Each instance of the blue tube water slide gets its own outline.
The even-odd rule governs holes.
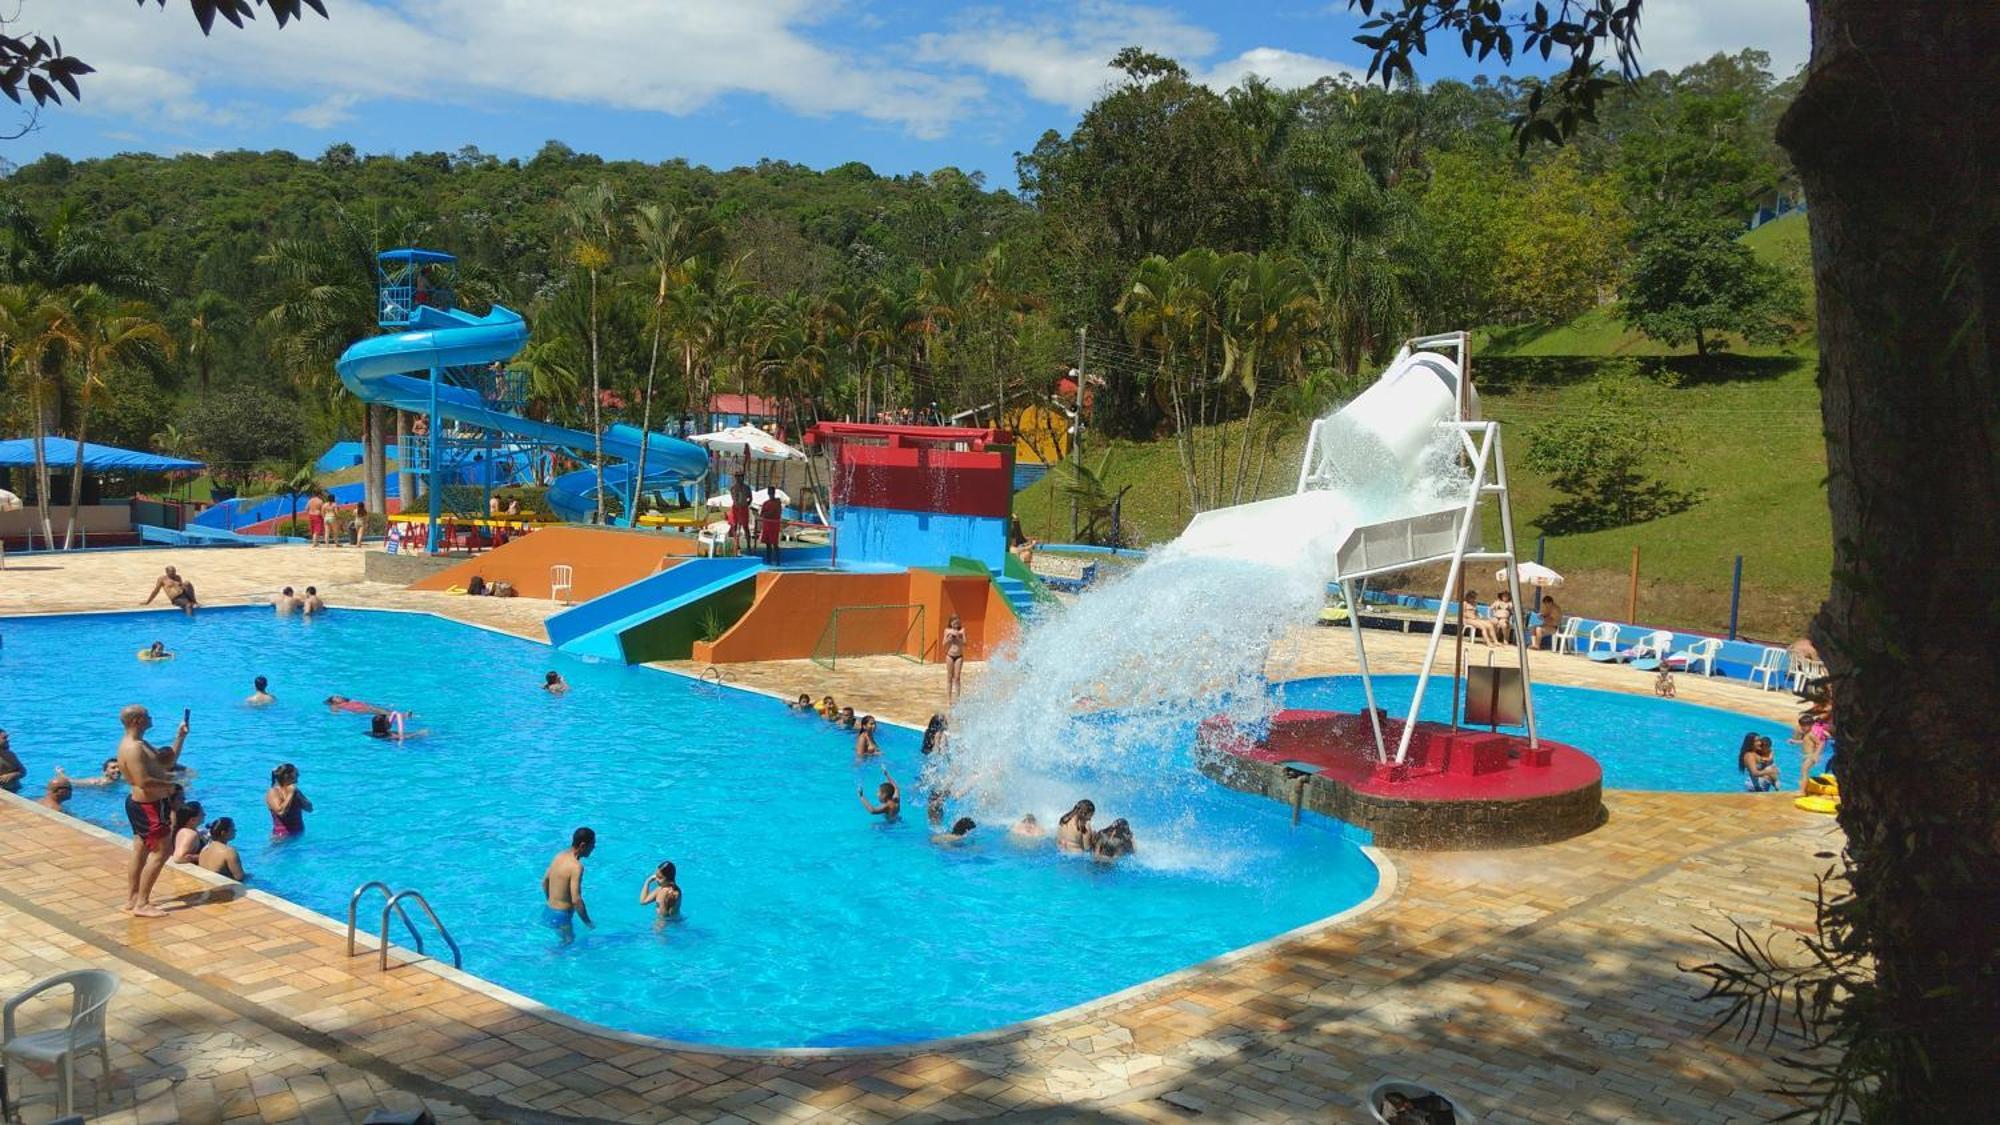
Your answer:
[[[481,317],[462,310],[418,307],[412,316],[413,330],[362,339],[346,349],[335,365],[343,385],[361,401],[428,415],[434,404],[441,418],[593,456],[597,443],[592,434],[490,408],[474,389],[432,383],[431,373],[449,368],[503,363],[519,352],[530,334],[519,314],[497,305]],[[666,435],[645,433],[632,426],[612,425],[602,435],[605,456],[635,461],[642,445],[647,449],[647,487],[657,487],[696,480],[708,471],[708,453],[700,447]],[[550,488],[550,508],[564,519],[583,519],[594,506],[594,469],[557,478],[569,486]],[[607,466],[606,486],[629,484],[634,470],[626,466]],[[582,476],[591,478],[579,508],[577,501]]]

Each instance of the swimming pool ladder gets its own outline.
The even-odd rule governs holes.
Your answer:
[[[385,881],[368,881],[357,887],[351,895],[347,921],[347,953],[350,958],[355,955],[358,906],[362,897],[371,890],[380,890],[385,897],[378,937],[379,969],[386,972],[388,966],[388,934],[392,912],[403,921],[415,944],[416,951],[420,956],[425,953],[423,938],[402,906],[403,900],[411,900],[420,908],[450,949],[453,968],[462,968],[461,950],[433,909],[421,893],[411,888],[396,892]]]

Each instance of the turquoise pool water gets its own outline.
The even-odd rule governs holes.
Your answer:
[[[1373,893],[1378,874],[1358,848],[1322,823],[1293,828],[1283,807],[1203,783],[1100,810],[1099,823],[1126,816],[1138,832],[1141,862],[1111,869],[1006,842],[1003,825],[983,825],[963,850],[933,847],[914,783],[903,822],[885,826],[859,808],[854,788],[879,781],[878,765],[855,766],[851,738],[760,695],[702,686],[658,671],[580,662],[528,642],[421,615],[338,611],[318,621],[275,620],[267,609],[0,619],[0,719],[30,770],[25,791],[36,794],[55,764],[86,777],[116,748],[119,706],[147,703],[165,741],[184,706],[194,711],[185,761],[200,771],[189,792],[212,816],[234,816],[253,885],[342,919],[353,887],[375,878],[424,891],[463,947],[467,970],[582,1019],[687,1041],[742,1047],[884,1045],[987,1030],[1087,1001],[1344,910]],[[541,871],[580,823],[599,833],[584,889],[598,924],[565,948],[539,923]],[[261,796],[278,761],[294,762],[316,807],[303,838],[273,845]],[[331,692],[416,711],[429,736],[397,746],[365,737],[362,717],[329,714],[319,702]],[[656,932],[638,887],[662,858],[678,864],[687,918]],[[82,789],[71,810],[123,834],[122,794]],[[885,761],[908,784],[918,775],[918,735],[884,727]],[[1149,824],[1195,825],[1212,850],[1147,849]],[[269,676],[278,704],[260,711],[241,704],[256,674]],[[132,653],[157,638],[180,655],[170,663],[141,663]],[[561,699],[538,690],[545,670],[559,668],[575,687]]]
[[[1801,747],[1785,742],[1792,733],[1783,723],[1673,700],[1536,682],[1533,691],[1539,733],[1593,755],[1602,767],[1606,789],[1713,792],[1742,790],[1736,758],[1745,732],[1755,731],[1772,737],[1781,779],[1795,784],[1801,765]],[[1361,711],[1366,703],[1359,678],[1342,676],[1291,681],[1281,688],[1285,705],[1298,708]],[[1406,715],[1416,680],[1415,676],[1376,676],[1377,703],[1394,716]],[[1442,722],[1450,721],[1451,681],[1434,679],[1427,689],[1422,718]],[[1525,733],[1524,728],[1502,728],[1513,733]],[[1635,670],[1632,676],[1651,680]]]

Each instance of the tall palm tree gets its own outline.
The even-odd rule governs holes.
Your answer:
[[[51,384],[60,374],[52,365],[50,327],[58,308],[43,289],[35,285],[0,284],[0,381],[24,384],[33,426],[34,474],[38,521],[46,538],[50,533],[49,507],[50,475],[46,454],[46,439],[58,387]]]
[[[59,294],[64,309],[49,331],[62,352],[64,367],[76,375],[79,388],[75,429],[76,448],[70,492],[69,521],[64,540],[65,551],[74,545],[79,524],[86,456],[85,447],[94,399],[107,388],[103,379],[108,370],[131,360],[149,348],[170,356],[174,346],[173,337],[145,303],[120,300],[89,284]]]
[[[564,195],[562,218],[569,241],[568,260],[587,276],[589,289],[588,338],[595,481],[595,501],[594,522],[605,522],[604,459],[602,433],[602,383],[600,365],[599,278],[615,261],[613,230],[616,202],[608,182],[591,185],[573,185]]]
[[[206,395],[210,387],[213,358],[217,339],[228,335],[238,327],[242,312],[235,302],[214,290],[203,290],[185,307],[182,320],[185,356],[194,365],[199,393]]]
[[[1247,398],[1245,435],[1239,447],[1231,504],[1241,503],[1261,384],[1260,373],[1267,364],[1288,370],[1302,347],[1306,328],[1314,307],[1314,288],[1309,273],[1290,255],[1262,252],[1240,258],[1229,280],[1229,318],[1225,325],[1225,377],[1235,376]]]
[[[636,248],[655,287],[650,313],[650,349],[642,405],[641,430],[651,433],[653,397],[661,343],[669,322],[669,296],[674,289],[686,285],[693,266],[689,255],[696,235],[695,218],[672,205],[650,204],[638,205],[629,220]],[[648,443],[642,442],[635,470],[635,491],[645,488]],[[629,515],[633,522],[638,518],[638,506],[635,502]]]
[[[940,372],[935,348],[940,343],[946,343],[948,354],[955,354],[957,339],[972,307],[976,282],[974,271],[966,265],[946,263],[926,269],[919,283],[917,298],[925,317],[925,362],[935,380]],[[951,393],[945,396],[956,405],[967,392],[955,379]],[[958,368],[962,376],[962,362]]]
[[[827,294],[824,310],[831,341],[840,349],[854,378],[854,408],[856,421],[866,421],[873,414],[871,370],[881,337],[881,307],[876,292],[862,287],[844,287]]]

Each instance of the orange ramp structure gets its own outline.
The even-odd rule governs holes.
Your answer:
[[[587,601],[657,572],[664,558],[694,556],[699,548],[693,539],[653,532],[579,525],[548,526],[511,540],[502,546],[456,564],[412,584],[411,589],[441,591],[467,587],[475,575],[490,585],[496,581],[510,582],[521,597],[551,597],[551,568],[560,564],[572,567],[572,600]]]
[[[757,575],[753,603],[734,626],[712,641],[695,641],[691,653],[693,660],[718,663],[896,654],[927,662],[942,660],[941,634],[951,616],[957,615],[967,630],[967,657],[983,660],[1015,637],[1020,625],[1014,611],[987,573],[945,569],[916,568],[898,572],[766,571]]]

